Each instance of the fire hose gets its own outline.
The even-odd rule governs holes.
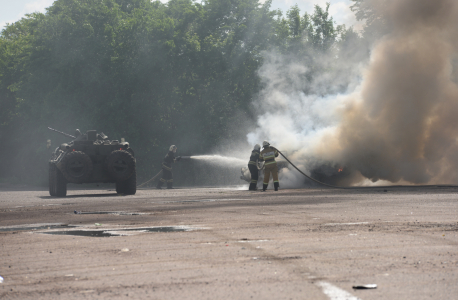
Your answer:
[[[155,180],[162,172],[162,170],[158,172],[154,177],[143,183],[142,184],[137,186],[137,188],[139,188]],[[180,156],[180,159],[190,159],[190,156]]]
[[[279,150],[273,147],[272,148],[278,151],[288,163],[292,165],[297,171],[310,180],[324,186],[340,189],[359,189],[372,188],[405,187],[409,187],[409,185],[401,185],[379,186],[372,186],[356,187],[358,186],[345,187],[332,185],[321,182],[309,176],[302,171],[294,164]],[[412,186],[419,187],[458,187],[455,185],[414,185]],[[162,170],[161,169],[154,177],[149,180],[138,186],[137,187],[139,188],[155,180],[162,172]],[[258,170],[260,171],[264,169],[265,165],[260,166],[257,166]],[[180,158],[190,159],[190,156],[184,156]]]
[[[273,147],[271,148],[273,148],[279,152],[296,170],[309,179],[319,184],[333,188],[348,189],[352,189],[357,188],[359,187],[341,187],[327,184],[319,181],[309,176],[296,167],[281,151]],[[154,177],[149,180],[138,186],[137,187],[139,188],[155,180],[162,172],[162,170],[161,169]],[[264,169],[265,165],[261,166],[262,167],[257,166],[260,171]],[[188,157],[181,157],[184,158],[190,158]]]
[[[149,183],[150,182],[155,180],[162,172],[162,170],[158,172],[154,177],[149,180],[138,186],[136,187],[139,188]]]
[[[273,147],[271,147],[280,153],[286,161],[288,161],[296,170],[309,179],[319,184],[329,187],[334,188],[344,189],[348,189],[359,188],[357,187],[344,187],[336,186],[324,183],[317,180],[309,176],[303,172],[298,168],[279,150]]]

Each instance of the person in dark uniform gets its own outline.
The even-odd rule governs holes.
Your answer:
[[[172,164],[181,159],[181,156],[174,157],[177,150],[177,148],[175,145],[171,145],[169,149],[169,151],[164,158],[163,162],[162,163],[162,176],[156,187],[157,189],[161,189],[162,185],[167,182],[167,189],[173,189],[173,179],[172,168]]]
[[[253,151],[251,153],[250,160],[248,164],[248,167],[250,171],[251,175],[251,181],[249,186],[249,190],[257,190],[258,174],[258,168],[257,164],[260,157],[260,148],[261,148],[259,144],[255,144]]]

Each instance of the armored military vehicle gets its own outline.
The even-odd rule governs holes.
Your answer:
[[[134,156],[134,152],[130,147],[128,142],[115,140],[109,140],[105,134],[90,130],[83,134],[77,129],[75,136],[58,131],[48,127],[48,129],[58,132],[73,139],[71,142],[62,144],[54,150],[49,161],[49,191],[51,196],[64,197],[67,192],[67,183],[115,183],[117,193],[131,195],[136,194],[136,161]]]

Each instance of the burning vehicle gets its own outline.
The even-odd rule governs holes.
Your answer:
[[[74,183],[78,184],[89,183],[115,183],[117,193],[131,195],[136,194],[136,160],[134,156],[134,152],[127,141],[109,140],[105,134],[90,130],[83,134],[77,129],[75,136],[68,134],[59,131],[48,127],[50,129],[73,139],[71,142],[62,144],[54,150],[49,161],[49,192],[51,196],[64,197],[67,193],[67,183]]]

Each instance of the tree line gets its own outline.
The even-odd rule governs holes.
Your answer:
[[[263,88],[258,73],[267,51],[300,60],[310,67],[304,81],[332,70],[333,62],[324,66],[320,59],[324,53],[334,60],[356,60],[355,49],[361,49],[365,39],[351,28],[335,24],[329,13],[329,3],[324,7],[316,6],[313,13],[301,13],[296,4],[283,15],[281,11],[271,9],[271,0],[262,4],[256,0],[207,0],[200,2],[189,0],[171,0],[167,3],[145,0],[57,0],[44,13],[33,13],[4,28],[0,36],[0,137],[3,145],[0,149],[0,180],[4,181],[46,184],[47,162],[51,150],[69,139],[47,130],[48,126],[72,134],[77,127],[83,131],[94,129],[102,131],[112,139],[125,138],[136,152],[139,178],[147,178],[160,168],[160,163],[170,144],[178,144],[180,153],[208,153],[223,141],[238,138],[233,124],[256,119],[256,110],[250,105]],[[357,0],[355,9],[359,9],[363,0]],[[49,138],[52,145],[49,150],[46,142]]]

